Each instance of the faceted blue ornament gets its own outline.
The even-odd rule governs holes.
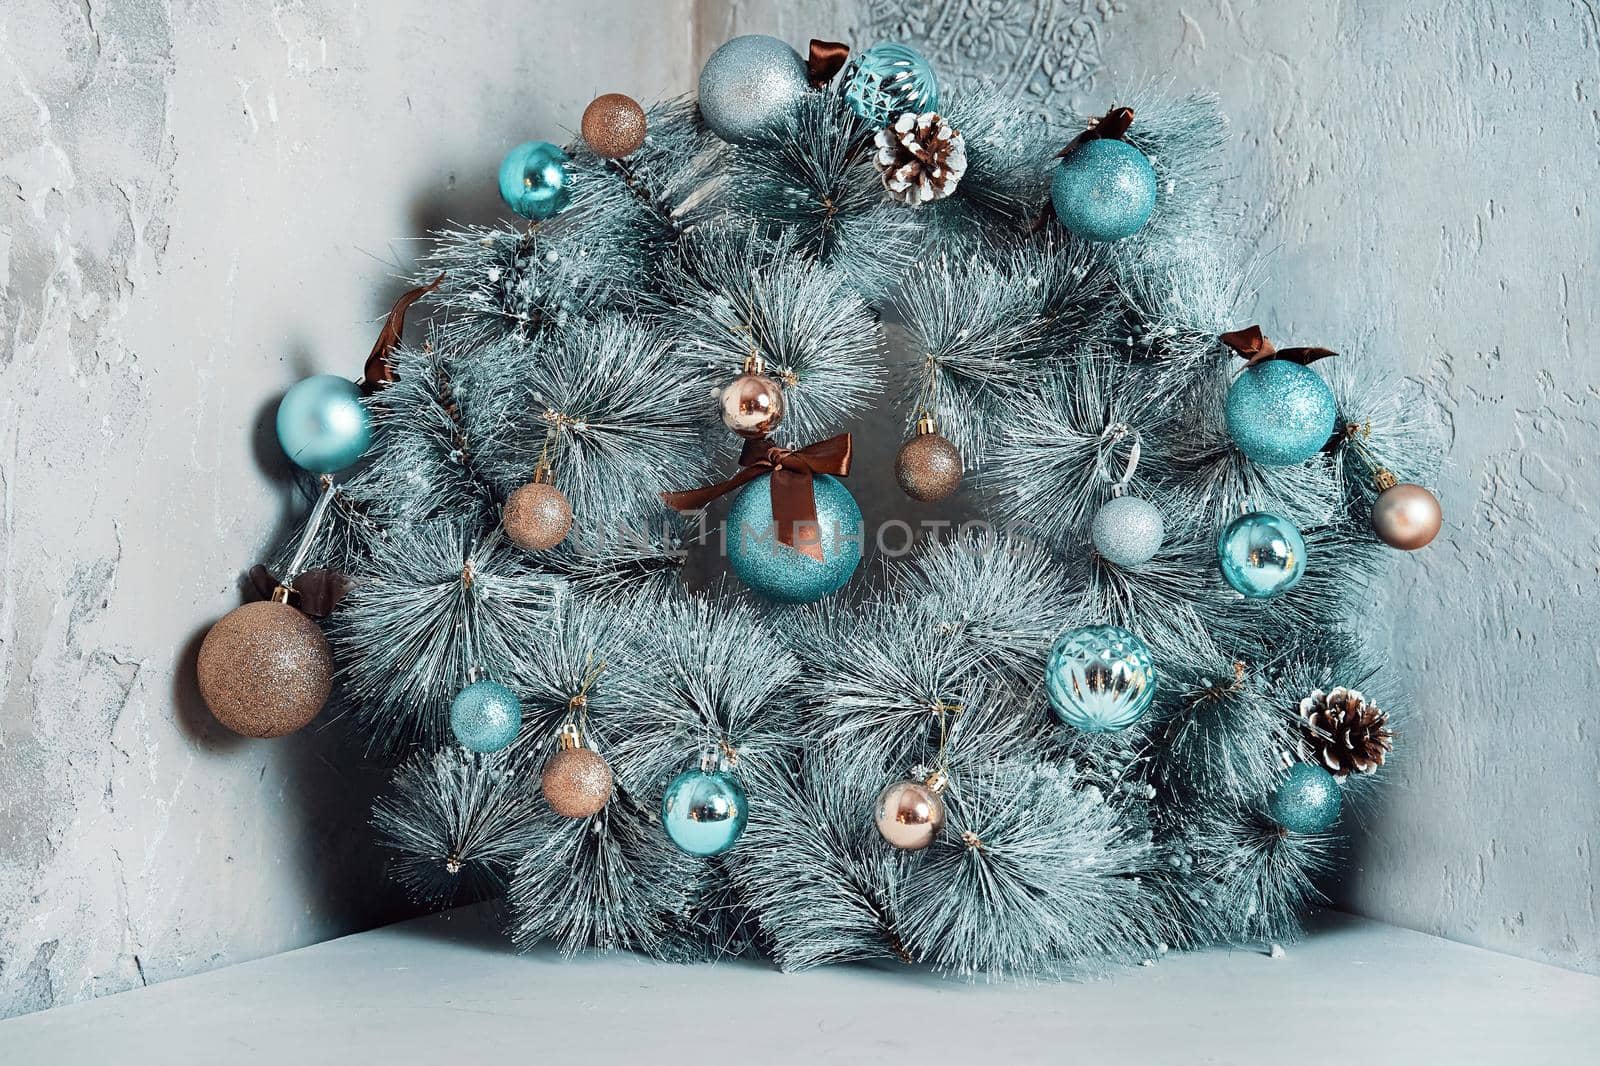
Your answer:
[[[1123,140],[1103,137],[1082,141],[1061,161],[1052,180],[1051,198],[1056,216],[1068,231],[1089,241],[1106,242],[1119,240],[1137,233],[1150,220],[1157,198],[1157,179],[1151,163],[1143,153]]]
[[[1218,542],[1219,567],[1228,584],[1247,598],[1258,599],[1269,598],[1295,587],[1304,573],[1307,553],[1304,541],[1298,529],[1289,520],[1267,512],[1250,512],[1234,519],[1223,529]]]
[[[507,205],[520,216],[532,220],[549,219],[564,209],[570,200],[572,178],[568,167],[569,159],[559,147],[549,142],[531,141],[516,146],[508,153],[501,165],[498,179],[500,192]]]
[[[276,431],[281,447],[294,464],[314,473],[332,474],[351,466],[360,459],[372,442],[372,424],[370,412],[362,402],[358,386],[349,380],[332,374],[321,374],[304,379],[289,389],[279,404],[276,417]]]
[[[1265,465],[1286,466],[1305,462],[1327,445],[1336,425],[1337,404],[1329,384],[1311,368],[1283,359],[1271,359],[1244,370],[1231,386],[1226,401],[1226,420],[1232,440],[1249,459]]]
[[[679,774],[667,787],[662,804],[662,821],[671,840],[680,850],[695,856],[713,856],[729,850],[737,841],[744,830],[748,819],[746,794],[738,779],[728,772],[693,769]]]
[[[451,729],[458,743],[469,750],[480,753],[499,751],[509,745],[518,735],[522,720],[521,704],[515,693],[506,686],[491,680],[480,680],[468,685],[453,700],[450,715]]]
[[[846,71],[843,86],[844,99],[856,114],[879,127],[890,126],[899,115],[908,112],[919,114],[938,110],[939,95],[936,77],[928,61],[917,50],[902,44],[890,42],[877,44],[856,56]]]
[[[1089,626],[1064,633],[1052,648],[1044,676],[1052,709],[1063,723],[1087,732],[1106,732],[1124,729],[1142,717],[1151,706],[1156,688],[1156,676],[1147,646],[1135,634],[1119,626]]]
[[[1305,834],[1322,832],[1332,827],[1340,817],[1342,804],[1339,783],[1323,766],[1301,762],[1292,766],[1274,790],[1269,803],[1269,813],[1276,823],[1290,832]]]
[[[746,585],[770,599],[784,603],[811,603],[839,589],[850,579],[861,559],[863,543],[863,519],[860,509],[844,484],[832,476],[817,474],[813,485],[818,521],[816,529],[797,531],[799,541],[819,539],[824,559],[819,562],[795,548],[779,543],[771,506],[770,475],[763,475],[741,489],[730,509],[726,531],[728,560],[734,572]]]

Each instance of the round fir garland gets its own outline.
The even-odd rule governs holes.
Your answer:
[[[951,91],[913,47],[813,41],[806,57],[772,37],[739,37],[718,48],[701,73],[698,98],[645,106],[614,92],[593,101],[571,146],[525,141],[506,155],[497,182],[521,225],[436,233],[423,283],[395,304],[358,383],[323,374],[291,388],[279,410],[280,443],[323,487],[280,580],[257,567],[264,596],[220,621],[201,652],[202,692],[220,720],[239,731],[278,736],[308,722],[327,699],[400,767],[373,820],[407,887],[430,903],[506,890],[518,943],[641,950],[676,960],[759,949],[785,969],[881,955],[964,973],[1052,973],[1152,958],[1168,947],[1292,935],[1344,805],[1362,800],[1395,746],[1397,696],[1362,638],[1367,593],[1387,545],[1415,550],[1439,532],[1438,503],[1425,488],[1438,445],[1371,358],[1271,345],[1258,327],[1241,328],[1249,272],[1218,237],[1227,208],[1216,180],[1225,127],[1208,97],[1138,97],[1052,131],[995,90]],[[867,526],[851,491],[852,423],[899,416],[907,432],[894,471],[907,496],[928,513],[965,487],[993,521],[934,539],[873,582],[857,576]],[[742,585],[690,594],[677,573],[687,544],[721,546]],[[435,311],[419,346],[404,343],[406,310],[426,297]],[[885,365],[884,318],[905,331],[908,370]]]

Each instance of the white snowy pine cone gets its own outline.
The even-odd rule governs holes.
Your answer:
[[[965,138],[935,111],[919,114],[907,112],[900,115],[891,126],[878,131],[874,141],[877,150],[874,159],[886,189],[894,199],[915,207],[948,196],[953,192],[966,169]]]

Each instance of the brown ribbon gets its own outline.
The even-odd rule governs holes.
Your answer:
[[[401,295],[392,308],[365,364],[361,383],[363,395],[371,395],[399,378],[391,358],[392,354],[402,341],[406,314],[412,305],[442,284],[446,274],[442,273],[428,285],[412,289]]]
[[[298,576],[290,588],[290,604],[311,618],[320,619],[328,617],[351,589],[353,582],[347,575],[335,570],[320,569],[305,572]],[[263,599],[271,599],[274,592],[281,584],[266,566],[258,564],[249,571],[249,580],[254,591]]]
[[[1258,324],[1243,329],[1220,334],[1219,340],[1246,360],[1247,368],[1272,359],[1281,359],[1305,366],[1322,358],[1335,357],[1337,353],[1329,349],[1317,347],[1301,347],[1278,349],[1263,333]]]
[[[849,53],[849,46],[845,43],[811,39],[809,46],[809,56],[807,60],[807,75],[813,89],[821,90],[836,76],[846,63]]]
[[[702,509],[718,498],[770,472],[771,508],[776,525],[778,541],[820,562],[823,556],[814,491],[814,475],[825,474],[840,477],[848,476],[852,458],[852,442],[849,432],[794,450],[782,449],[767,438],[746,441],[739,459],[740,471],[727,480],[702,488],[661,494],[663,501],[675,510],[690,511]],[[802,541],[797,534],[801,528],[809,533]]]
[[[1104,116],[1089,120],[1087,128],[1057,153],[1058,157],[1066,157],[1082,142],[1095,139],[1123,139],[1134,120],[1135,114],[1133,109],[1126,107],[1112,107]]]

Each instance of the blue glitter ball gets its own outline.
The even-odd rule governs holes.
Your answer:
[[[549,219],[564,209],[570,201],[572,178],[567,155],[556,144],[540,141],[530,141],[517,146],[508,153],[501,165],[498,179],[500,192],[507,205],[520,216],[532,220]]]
[[[1100,507],[1092,523],[1091,538],[1096,551],[1107,561],[1122,567],[1138,567],[1150,561],[1160,549],[1164,538],[1164,523],[1160,510],[1154,505],[1138,497],[1124,495],[1112,498]]]
[[[1262,599],[1277,595],[1295,586],[1304,574],[1307,553],[1304,541],[1298,529],[1288,519],[1266,512],[1252,512],[1233,519],[1223,530],[1218,541],[1219,568],[1228,584],[1247,598]]]
[[[461,690],[452,703],[450,714],[450,725],[457,742],[469,750],[480,753],[499,751],[512,743],[520,731],[522,716],[520,700],[512,690],[494,680],[479,680]]]
[[[279,405],[276,416],[276,432],[281,447],[294,464],[314,473],[332,474],[351,466],[361,458],[372,442],[372,422],[370,413],[361,400],[359,387],[349,380],[331,373],[305,378],[288,390]]]
[[[746,485],[738,494],[729,512],[726,532],[728,557],[732,570],[746,585],[772,600],[784,603],[814,602],[842,587],[850,578],[861,560],[863,544],[863,520],[861,511],[844,484],[834,477],[818,474],[813,481],[818,521],[816,530],[799,530],[797,539],[819,538],[824,557],[821,562],[777,541],[770,496],[770,475],[765,475]]]
[[[1124,729],[1142,717],[1151,706],[1156,688],[1156,676],[1147,646],[1135,634],[1118,626],[1089,626],[1064,633],[1053,646],[1046,666],[1045,679],[1048,695],[1055,714],[1065,724],[1087,732],[1106,732]]]
[[[1226,421],[1231,436],[1238,448],[1251,460],[1269,466],[1297,465],[1317,454],[1328,444],[1336,426],[1337,406],[1333,392],[1325,380],[1312,369],[1287,360],[1271,359],[1244,370],[1231,386],[1226,401]]]
[[[805,60],[786,42],[764,35],[748,35],[732,38],[716,50],[703,66],[698,83],[699,110],[707,125],[723,140],[733,143],[750,143],[767,139],[787,129],[805,94],[811,91]]]
[[[738,779],[728,772],[693,769],[680,774],[668,785],[662,801],[662,822],[671,840],[680,850],[695,856],[713,856],[727,851],[736,843],[746,827],[748,814],[746,794]]]
[[[936,77],[928,61],[917,50],[902,44],[890,42],[877,44],[856,56],[846,70],[843,83],[843,98],[856,114],[879,127],[890,126],[899,115],[908,112],[919,114],[938,110],[939,94]]]
[[[1117,241],[1137,233],[1149,220],[1156,204],[1157,181],[1153,166],[1141,151],[1121,139],[1097,138],[1081,142],[1059,165],[1052,180],[1051,198],[1057,218],[1068,231],[1087,240],[1101,242]]]
[[[1276,823],[1290,832],[1305,834],[1322,832],[1332,827],[1340,818],[1342,802],[1339,783],[1327,770],[1318,765],[1301,762],[1292,766],[1274,790],[1269,803],[1269,813]]]

